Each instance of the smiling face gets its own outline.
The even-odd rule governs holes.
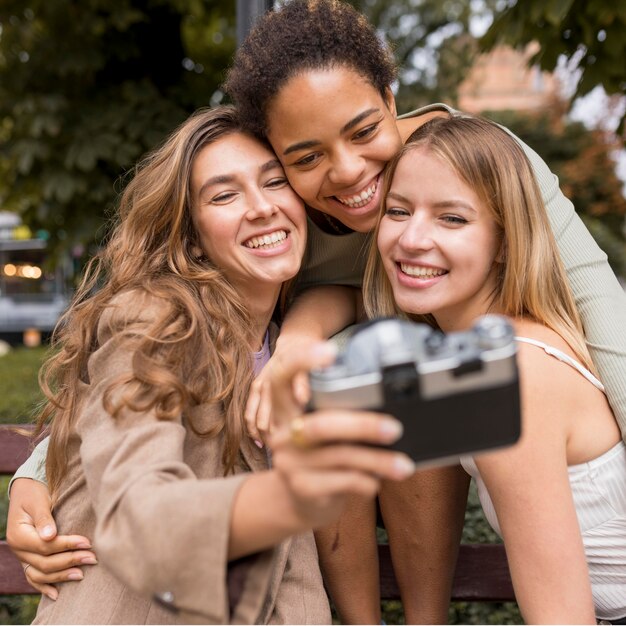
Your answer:
[[[500,239],[499,230],[491,213],[472,189],[466,185],[448,164],[423,147],[410,150],[400,159],[385,201],[385,211],[380,223],[377,242],[383,265],[389,279],[397,305],[406,313],[425,314],[431,313],[443,330],[467,329],[476,317],[489,311],[495,289]]]
[[[256,140],[242,133],[233,133],[204,147],[194,160],[191,176],[192,216],[204,254],[218,267],[223,270],[230,282],[245,293],[257,294],[264,286],[277,291],[283,282],[293,277],[299,269],[306,241],[306,219],[302,203],[290,187],[280,164],[273,153]]]
[[[311,70],[295,75],[279,91],[267,109],[268,138],[284,167],[292,187],[308,205],[337,219],[352,229],[361,232],[369,232],[375,226],[381,194],[381,174],[386,164],[402,145],[395,118],[395,106],[391,91],[385,99],[374,86],[358,73],[346,67],[334,67],[327,70]]]

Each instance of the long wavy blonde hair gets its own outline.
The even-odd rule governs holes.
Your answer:
[[[530,164],[520,145],[503,129],[484,118],[435,118],[416,130],[396,156],[389,163],[384,177],[381,211],[369,255],[364,281],[364,305],[369,316],[399,316],[436,325],[433,317],[407,314],[396,305],[391,285],[383,266],[376,244],[382,216],[385,209],[384,202],[400,159],[415,149],[424,149],[450,166],[463,182],[475,191],[482,203],[491,213],[502,235],[503,262],[498,264],[499,269],[492,305],[506,315],[532,319],[554,330],[566,340],[581,362],[591,371],[595,369],[585,342],[583,329],[548,219],[542,197]]]
[[[56,493],[67,468],[67,444],[76,416],[80,383],[87,381],[87,361],[98,347],[97,328],[102,314],[120,292],[134,291],[156,297],[169,304],[147,329],[133,336],[133,372],[110,384],[104,398],[104,406],[115,417],[124,407],[134,411],[153,410],[159,419],[172,419],[198,403],[222,403],[224,420],[206,432],[199,432],[193,423],[189,425],[197,434],[209,437],[223,433],[225,443],[223,457],[224,474],[230,473],[237,459],[243,432],[242,418],[252,376],[250,345],[251,321],[247,310],[238,293],[211,260],[198,254],[199,242],[192,220],[190,180],[194,159],[204,147],[228,135],[243,132],[237,113],[231,106],[199,111],[182,124],[163,144],[138,164],[120,199],[117,221],[106,246],[89,264],[71,305],[58,324],[52,343],[53,353],[40,372],[40,384],[48,400],[37,420],[39,432],[50,424],[50,442],[46,469],[51,493]],[[113,389],[122,390],[113,397]]]

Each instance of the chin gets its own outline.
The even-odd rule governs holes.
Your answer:
[[[356,219],[352,215],[345,219],[336,218],[341,220],[341,222],[354,231],[361,233],[368,233],[374,230],[377,222],[378,213],[377,212],[373,215],[369,215]]]

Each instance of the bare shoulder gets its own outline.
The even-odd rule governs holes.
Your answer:
[[[584,395],[595,389],[582,376],[577,370],[545,352],[542,348],[518,341],[518,363],[525,425],[530,428],[558,430],[567,429],[570,416]],[[569,344],[557,333],[544,325],[528,320],[515,321],[516,335],[541,342],[559,350],[573,359],[578,360]]]
[[[553,394],[560,385],[568,386],[572,383],[579,382],[581,375],[573,368],[547,353],[540,347],[523,342],[518,342],[518,363],[521,376],[534,385],[550,388]],[[539,323],[528,320],[516,320],[514,323],[516,336],[537,341],[557,349],[573,359],[579,361],[569,344],[555,331]]]
[[[531,471],[546,470],[546,463],[559,462],[565,468],[567,439],[570,428],[569,417],[572,411],[572,386],[579,385],[580,374],[536,346],[518,342],[517,358],[520,383],[521,421],[521,436],[518,444],[493,453],[482,454],[476,461],[483,477],[507,477],[507,480],[515,480]],[[546,327],[530,321],[516,320],[514,324],[516,336],[524,337],[542,342],[565,352],[573,357],[573,353],[567,344],[558,334]]]
[[[514,324],[516,336],[532,339],[542,342],[563,352],[574,359],[578,360],[572,349],[562,336],[553,330],[544,325],[534,321],[525,319],[521,320],[515,320]],[[534,347],[531,352],[542,352]],[[524,347],[524,343],[519,345],[520,350]]]

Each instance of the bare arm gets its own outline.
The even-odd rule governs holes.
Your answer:
[[[360,309],[361,297],[361,291],[355,288],[342,286],[328,285],[309,288],[299,295],[290,307],[281,326],[281,331],[277,343],[277,350],[285,344],[305,338],[321,340],[329,338],[357,320],[357,316]]]
[[[275,469],[250,476],[241,486],[234,501],[231,519],[228,558],[237,558],[273,546],[291,535],[322,527],[334,521],[340,514],[349,496],[373,497],[378,490],[381,479],[402,480],[413,472],[413,464],[404,454],[360,444],[388,444],[398,439],[401,433],[401,423],[390,417],[368,412],[343,410],[317,411],[303,416],[301,407],[293,396],[291,380],[298,372],[328,364],[334,357],[334,351],[317,350],[288,354],[279,358],[273,371],[272,389],[276,428],[271,438],[273,464]],[[306,445],[294,441],[291,430],[292,420],[301,420],[300,436]]]
[[[271,405],[268,382],[275,359],[280,355],[304,349],[313,342],[329,338],[356,321],[361,309],[362,298],[360,289],[345,286],[328,285],[309,288],[300,294],[291,305],[282,324],[274,355],[252,385],[245,413],[245,418],[248,434],[261,447],[271,431]],[[301,400],[306,401],[308,393],[308,386],[305,376],[296,376],[294,380],[295,390]]]
[[[514,589],[526,623],[595,623],[593,602],[584,549],[569,482],[567,467],[567,414],[572,409],[567,397],[571,389],[559,383],[559,372],[566,373],[539,351],[522,346],[520,356],[523,417],[522,436],[518,444],[503,451],[479,456],[476,462],[493,502],[506,547]]]

